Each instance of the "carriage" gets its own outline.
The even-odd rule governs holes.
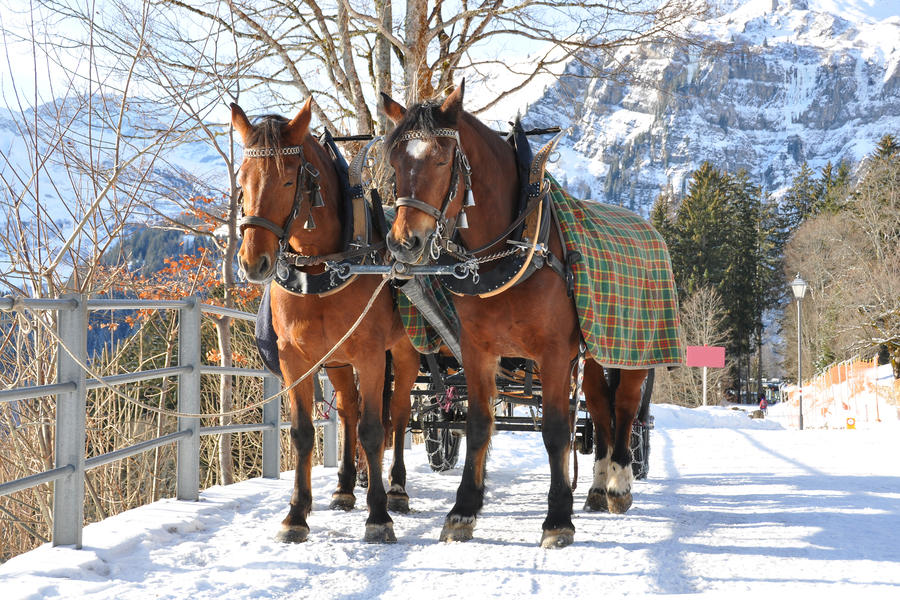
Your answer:
[[[450,470],[456,466],[465,423],[467,397],[464,373],[454,357],[438,354],[427,354],[422,357],[422,369],[413,393],[412,412],[408,427],[411,431],[422,435],[429,465],[434,472]],[[499,431],[541,431],[541,393],[540,382],[535,373],[533,362],[524,359],[504,358],[501,362],[497,383],[499,394],[494,420],[495,429]],[[646,479],[649,469],[650,434],[654,421],[650,411],[655,372],[651,370],[642,389],[640,409],[633,424],[631,437],[632,467],[635,479]],[[583,398],[573,398],[572,407],[575,423],[575,449],[581,454],[592,454],[594,447],[593,423],[583,404]],[[614,372],[609,378],[615,380]]]

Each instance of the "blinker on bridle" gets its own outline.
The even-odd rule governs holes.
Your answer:
[[[243,208],[243,189],[240,190],[238,201],[240,208],[240,218],[237,224],[242,235],[245,228],[252,226],[261,227],[270,231],[279,239],[279,244],[283,250],[287,245],[287,236],[293,222],[299,214],[304,191],[308,191],[312,199],[311,208],[316,208],[324,206],[318,182],[320,173],[310,162],[305,159],[301,146],[287,146],[278,148],[266,147],[250,147],[244,149],[244,157],[255,158],[270,158],[278,156],[291,156],[296,155],[300,157],[295,184],[295,192],[292,209],[285,223],[280,226],[268,219],[257,215],[245,216]],[[311,209],[304,228],[308,230],[316,229]]]
[[[440,137],[454,139],[456,143],[452,168],[450,185],[439,210],[432,206],[412,196],[404,196],[396,198],[395,203],[396,207],[409,207],[417,209],[434,218],[437,224],[430,244],[432,258],[437,260],[437,254],[445,238],[449,240],[453,235],[455,229],[468,229],[468,223],[464,209],[475,205],[471,187],[471,168],[467,158],[462,150],[458,130],[449,128],[440,128],[430,132],[423,130],[415,130],[407,131],[398,138],[395,143],[414,140],[430,139]],[[447,211],[457,195],[460,169],[463,174],[465,185],[463,207],[455,219],[447,218]]]

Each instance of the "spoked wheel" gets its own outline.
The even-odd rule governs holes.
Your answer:
[[[430,467],[434,472],[441,472],[453,469],[456,465],[458,458],[462,436],[461,431],[442,426],[441,423],[460,420],[458,414],[452,407],[449,411],[438,410],[425,412],[422,416],[422,427],[426,450]]]
[[[649,469],[650,435],[650,431],[653,427],[653,418],[649,413],[650,404],[655,376],[655,371],[650,369],[642,390],[642,399],[638,414],[634,421],[630,442],[632,454],[632,468],[635,479],[646,479]]]

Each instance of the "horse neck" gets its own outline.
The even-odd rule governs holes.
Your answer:
[[[308,135],[304,140],[302,147],[305,159],[319,172],[319,188],[325,207],[311,209],[313,196],[311,191],[307,194],[308,184],[304,184],[304,194],[299,214],[291,227],[289,234],[289,242],[292,249],[300,254],[311,256],[340,252],[342,241],[341,236],[342,226],[340,216],[341,192],[336,169],[328,153],[312,136]],[[304,229],[311,210],[316,228],[310,230]]]
[[[497,238],[509,225],[515,217],[519,186],[519,182],[514,149],[495,132],[468,113],[462,112],[458,124],[461,146],[471,165],[472,190],[475,206],[466,209],[469,229],[459,230],[464,245],[469,248],[481,247]]]

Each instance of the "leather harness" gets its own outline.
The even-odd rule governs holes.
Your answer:
[[[544,180],[544,172],[548,158],[563,133],[558,134],[539,151],[530,165],[526,204],[508,227],[490,243],[473,250],[465,249],[457,237],[457,230],[469,227],[464,211],[466,207],[474,206],[471,189],[471,166],[461,146],[458,129],[440,128],[433,131],[411,130],[401,135],[395,142],[441,137],[453,139],[456,143],[449,187],[438,209],[412,196],[397,197],[396,207],[410,207],[424,212],[435,219],[437,226],[426,242],[426,249],[432,260],[439,264],[450,264],[467,261],[471,264],[497,263],[494,269],[481,273],[475,268],[473,273],[466,278],[442,277],[442,284],[455,294],[488,297],[496,295],[524,281],[543,266],[548,266],[560,275],[566,283],[568,296],[574,293],[574,279],[571,266],[581,255],[576,252],[567,252],[558,219],[549,197],[549,187]],[[447,210],[458,195],[459,173],[463,175],[466,199],[460,212],[455,218],[447,217]],[[563,251],[562,259],[555,256],[549,249],[551,222],[555,223]],[[489,255],[480,255],[504,242],[508,249]],[[508,239],[520,229],[522,233],[519,239]]]
[[[241,216],[237,223],[241,234],[248,227],[260,227],[271,231],[279,240],[274,280],[279,286],[294,294],[327,296],[344,288],[355,279],[356,275],[346,278],[338,277],[334,271],[327,270],[322,273],[307,273],[303,268],[335,261],[357,264],[375,261],[375,254],[385,247],[383,241],[372,243],[371,238],[371,226],[372,218],[366,201],[354,201],[346,191],[350,189],[347,164],[329,133],[325,131],[321,141],[331,155],[344,191],[341,195],[345,202],[344,213],[350,220],[342,251],[325,255],[309,256],[293,251],[289,244],[289,232],[300,211],[304,197],[311,198],[310,214],[303,228],[310,230],[316,228],[312,215],[312,208],[324,207],[319,184],[320,173],[305,157],[301,146],[269,147],[249,147],[244,149],[244,156],[252,158],[269,158],[298,155],[300,159],[295,183],[296,189],[291,211],[285,222],[280,226],[268,219],[255,215],[244,215],[241,189],[239,200]]]

